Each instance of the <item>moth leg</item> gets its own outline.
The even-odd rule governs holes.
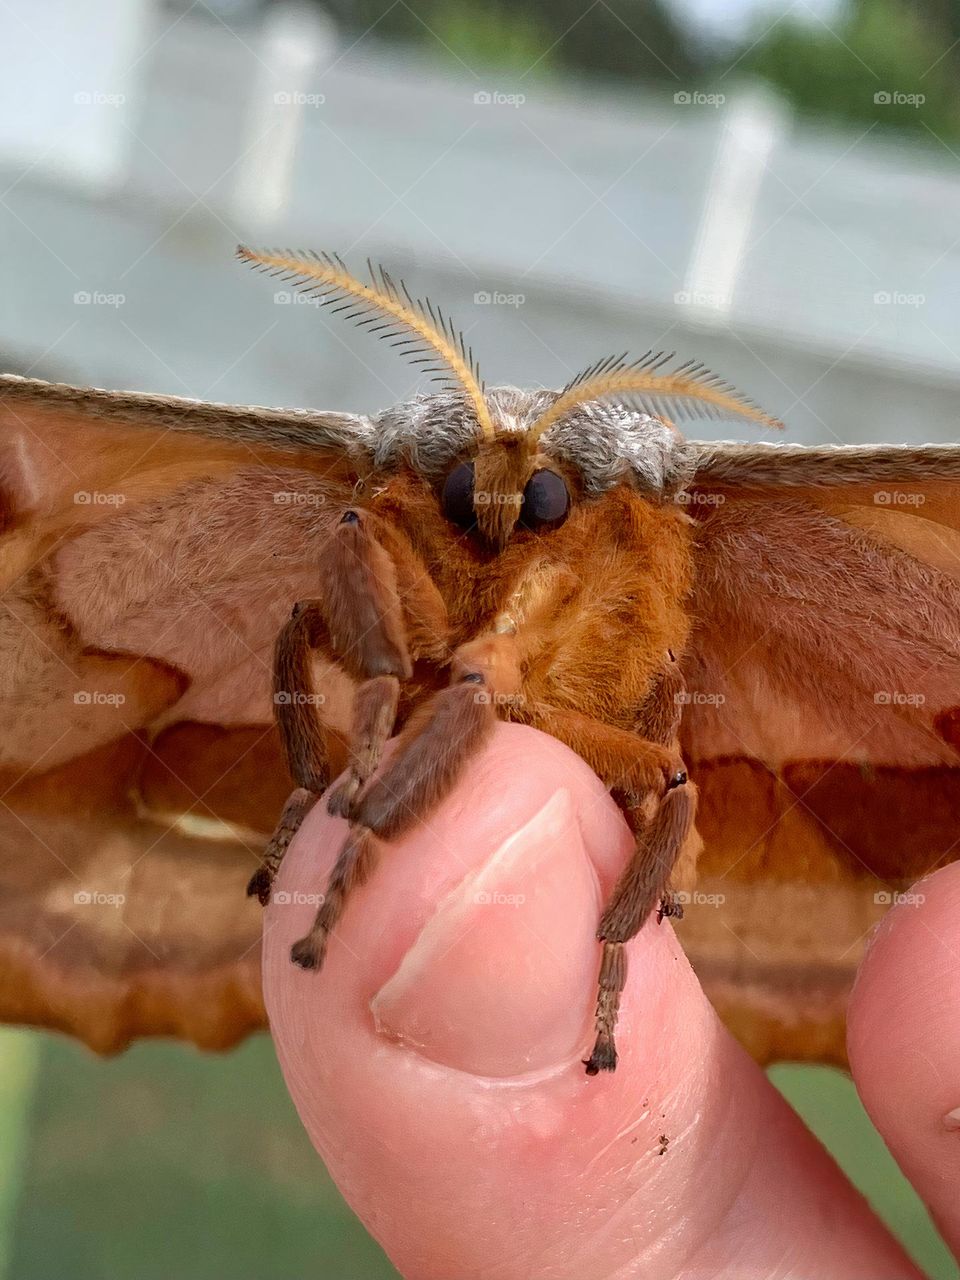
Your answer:
[[[665,746],[677,741],[686,702],[686,681],[675,656],[668,650],[636,720],[636,732],[650,741],[661,742]],[[675,891],[675,882],[678,877],[682,883],[691,883],[700,847],[699,839],[691,828],[690,835],[677,856],[676,871],[661,898],[657,914],[658,923],[670,916],[676,920],[684,919],[684,906]]]
[[[681,724],[683,707],[686,702],[686,684],[679,663],[669,650],[665,655],[638,716],[635,727],[637,732],[645,739],[665,745],[673,743],[677,740]]]
[[[364,785],[349,808],[352,829],[331,876],[324,899],[309,933],[292,946],[291,959],[303,968],[316,969],[323,964],[330,933],[341,916],[350,890],[367,878],[376,860],[379,842],[393,840],[421,820],[452,789],[469,758],[480,748],[494,726],[499,700],[519,688],[520,670],[512,637],[492,633],[458,647],[451,661],[451,685],[435,694],[414,711],[400,735],[395,752],[383,773]]]
[[[392,734],[396,719],[400,688],[399,680],[392,676],[380,676],[365,682],[355,692],[349,766],[346,777],[330,791],[327,801],[328,813],[351,819],[356,799],[363,786],[376,770],[386,743]]]
[[[673,871],[693,824],[697,791],[689,782],[676,744],[686,689],[678,662],[667,652],[638,716],[635,733],[595,720],[581,713],[538,706],[534,723],[568,744],[589,763],[617,798],[636,837],[636,850],[619,880],[598,927],[598,940],[603,944],[596,1015],[597,1040],[586,1066],[588,1075],[615,1068],[617,1058],[614,1033],[627,970],[625,943],[635,935],[656,908],[659,918],[680,914],[680,905],[668,889]]]
[[[327,786],[330,770],[327,739],[317,708],[319,700],[313,689],[310,668],[311,654],[323,649],[333,658],[329,637],[320,600],[309,600],[295,604],[290,618],[279,634],[275,647],[273,693],[276,719],[289,771],[296,785],[318,794]]]
[[[668,791],[660,803],[652,820],[642,825],[634,855],[621,875],[598,926],[597,938],[603,944],[596,1015],[597,1038],[591,1055],[585,1064],[588,1076],[616,1068],[617,1056],[614,1036],[621,994],[626,980],[627,960],[624,944],[636,935],[658,903],[662,904],[675,863],[693,822],[695,807],[695,793],[692,787],[681,783]]]
[[[528,722],[564,742],[580,755],[608,787],[624,794],[628,806],[637,807],[646,795],[660,796],[686,778],[681,757],[674,747],[639,737],[629,730],[610,725],[579,712],[555,708],[539,703],[527,716]]]
[[[328,638],[319,601],[312,600],[295,604],[291,617],[281,630],[275,643],[273,689],[276,719],[289,772],[296,786],[286,802],[276,827],[266,847],[261,864],[248,883],[247,896],[256,896],[263,906],[269,901],[272,884],[290,842],[327,783],[329,766],[325,734],[316,711],[309,671],[310,652],[325,646]]]
[[[412,672],[397,587],[397,572],[392,558],[375,536],[376,521],[366,513],[347,510],[320,552],[319,573],[324,589],[323,598],[298,603],[276,641],[274,668],[274,700],[278,725],[290,773],[298,788],[288,800],[262,863],[247,889],[264,901],[284,855],[299,826],[329,781],[330,766],[327,731],[320,716],[310,677],[310,655],[321,650],[360,684],[356,691],[347,780],[329,799],[330,812],[347,814],[361,786],[377,766],[382,749],[393,730],[399,695],[399,678],[408,678]],[[418,618],[425,617],[424,627],[436,619],[438,597],[432,584],[424,588],[422,569],[413,575],[405,562],[408,575],[417,579]],[[401,556],[406,549],[394,540]]]
[[[285,803],[276,827],[266,847],[261,864],[248,883],[247,895],[257,897],[263,907],[268,904],[274,879],[288,847],[307,814],[313,807],[318,798],[317,794],[309,789],[298,787],[290,795]]]
[[[307,934],[292,945],[290,954],[292,962],[306,970],[319,970],[324,962],[330,934],[341,916],[350,891],[367,880],[376,864],[378,855],[374,833],[366,828],[354,824],[341,850],[329,878],[322,903]]]
[[[324,600],[334,649],[351,675],[361,682],[355,692],[347,777],[330,795],[327,808],[334,814],[350,818],[362,788],[378,767],[385,744],[394,731],[400,694],[400,681],[412,676],[411,650],[417,657],[446,657],[447,616],[442,598],[404,537],[370,512],[346,511],[325,549],[319,566],[327,587]],[[405,605],[410,622],[409,636],[398,590],[398,581],[403,580]]]

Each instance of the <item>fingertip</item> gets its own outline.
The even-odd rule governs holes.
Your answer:
[[[862,963],[849,1006],[847,1040],[851,1068],[864,1106],[908,1177],[929,1206],[949,1243],[960,1247],[960,1131],[960,998],[960,865],[952,864],[922,881],[900,897],[877,930]]]
[[[377,1030],[433,1061],[479,1076],[502,1078],[561,1065],[577,1055],[588,1032],[592,1014],[591,980],[596,964],[596,944],[589,926],[599,913],[600,891],[569,790],[563,787],[442,899],[394,973],[374,997],[371,1006]]]

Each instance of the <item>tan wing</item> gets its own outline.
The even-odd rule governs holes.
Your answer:
[[[759,1059],[804,1058],[843,1062],[845,1001],[868,934],[898,892],[960,853],[960,447],[811,449],[771,446],[704,446],[688,501],[698,540],[697,622],[684,728],[686,754],[701,791],[700,830],[705,842],[698,891],[707,896],[684,924],[685,943],[706,987],[725,1018]]]
[[[161,397],[89,391],[10,377],[0,379],[0,790],[0,1018],[66,1029],[101,1051],[115,1050],[139,1035],[178,1034],[209,1048],[229,1045],[264,1022],[259,986],[259,911],[243,891],[289,787],[274,727],[270,691],[272,642],[296,599],[316,594],[315,554],[337,507],[367,463],[370,423],[350,415],[235,408]]]

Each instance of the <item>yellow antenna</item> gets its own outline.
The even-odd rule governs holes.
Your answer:
[[[673,353],[650,352],[628,364],[623,356],[605,358],[575,377],[527,432],[528,439],[533,443],[547,430],[579,405],[613,395],[623,396],[638,403],[650,413],[666,412],[671,419],[702,417],[721,418],[732,417],[779,429],[784,426],[779,420],[767,414],[733,387],[709,372],[701,363],[689,360],[670,372],[659,371],[674,358]]]
[[[395,282],[382,267],[375,268],[368,260],[371,283],[366,285],[351,274],[337,254],[282,250],[260,251],[240,245],[237,249],[237,257],[270,275],[280,277],[306,293],[317,295],[322,306],[341,304],[334,309],[400,350],[401,354],[447,385],[463,391],[471,403],[484,439],[494,439],[495,431],[472,352],[446,316],[426,299],[413,299],[403,282]]]

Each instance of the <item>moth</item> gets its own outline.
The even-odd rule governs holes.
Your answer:
[[[105,1053],[144,1035],[179,1035],[207,1048],[226,1047],[264,1023],[257,964],[258,919],[242,888],[265,902],[286,847],[319,798],[350,824],[312,930],[292,948],[293,962],[317,970],[352,892],[400,833],[430,815],[500,717],[531,725],[569,744],[610,788],[635,836],[635,851],[597,925],[599,988],[589,1075],[616,1067],[615,1029],[629,940],[652,914],[672,917],[716,1007],[756,1057],[842,1061],[844,1001],[868,929],[913,880],[955,856],[960,789],[960,445],[823,447],[687,441],[675,424],[705,415],[767,425],[776,421],[700,365],[659,352],[599,359],[559,391],[485,390],[471,353],[447,316],[377,268],[364,283],[332,255],[239,249],[241,259],[292,284],[391,345],[445,385],[375,415],[241,407],[0,377],[0,695],[4,719],[0,766],[0,1017],[69,1031]]]

